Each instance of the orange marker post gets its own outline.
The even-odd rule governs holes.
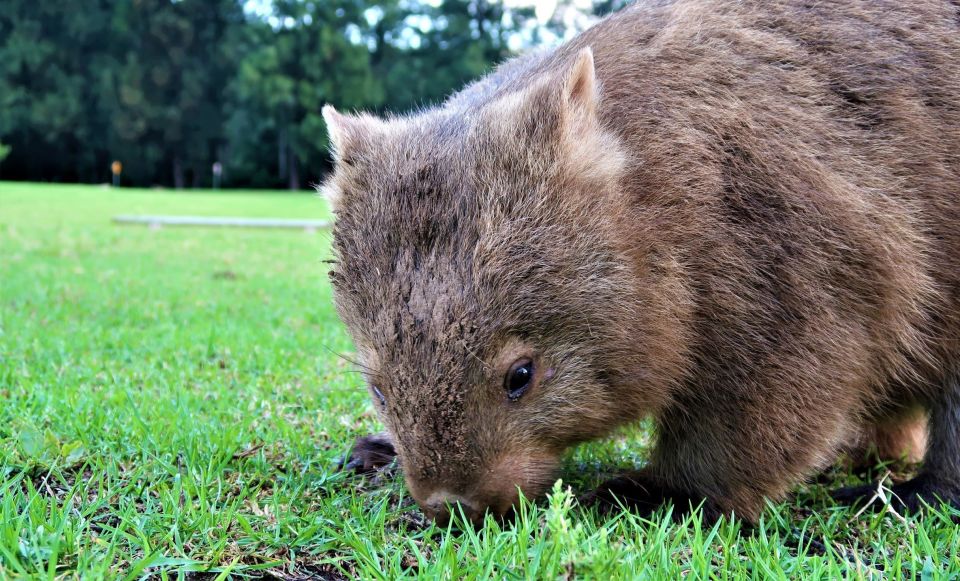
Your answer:
[[[120,183],[120,177],[122,170],[122,164],[119,160],[114,160],[111,164],[112,182],[114,187],[119,187]]]

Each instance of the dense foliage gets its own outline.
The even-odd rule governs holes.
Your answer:
[[[4,0],[0,26],[0,179],[96,182],[109,182],[111,161],[123,162],[123,184],[210,187],[212,163],[222,162],[226,187],[304,187],[319,180],[328,167],[325,131],[319,109],[328,102],[341,108],[399,112],[439,100],[510,54],[510,39],[536,43],[540,28],[530,8],[508,8],[497,0],[257,0],[74,0],[68,4],[46,0]]]

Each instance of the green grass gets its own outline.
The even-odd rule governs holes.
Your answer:
[[[258,193],[193,193],[0,183],[0,577],[175,578],[205,573],[211,577],[247,576],[386,579],[407,576],[458,578],[765,578],[911,577],[942,580],[960,575],[960,531],[946,509],[902,521],[889,514],[862,514],[832,505],[819,485],[799,490],[795,500],[769,508],[754,531],[734,520],[707,527],[694,518],[676,524],[662,515],[650,521],[625,513],[606,519],[576,505],[575,495],[618,468],[644,462],[646,438],[642,427],[572,452],[561,475],[574,489],[558,484],[549,498],[523,506],[518,520],[502,526],[490,518],[481,530],[461,532],[424,523],[396,475],[363,480],[335,473],[335,461],[356,436],[378,428],[358,376],[336,355],[353,349],[332,307],[324,260],[330,256],[328,234],[286,231],[149,228],[111,225],[109,217],[122,212],[327,218],[323,202],[310,194]]]

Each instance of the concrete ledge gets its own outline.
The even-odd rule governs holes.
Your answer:
[[[299,229],[311,231],[330,228],[330,221],[314,220],[259,218],[187,216],[135,215],[120,215],[113,218],[114,223],[127,224],[146,225],[154,229],[169,226],[229,227],[250,228],[266,228]]]

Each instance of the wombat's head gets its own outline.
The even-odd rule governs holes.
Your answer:
[[[613,240],[611,214],[619,196],[617,186],[625,160],[617,142],[600,128],[596,115],[598,95],[591,52],[586,49],[559,70],[533,79],[515,91],[505,88],[480,102],[394,119],[342,115],[328,107],[324,113],[335,149],[336,171],[324,188],[335,209],[334,246],[338,262],[331,273],[338,311],[355,340],[376,410],[393,438],[410,491],[428,515],[445,516],[447,503],[458,501],[469,516],[507,512],[522,493],[534,497],[552,482],[560,453],[571,444],[606,433],[641,403],[618,396],[614,385],[631,365],[622,346],[639,341],[627,321],[635,319],[636,304],[624,298],[636,284]]]

